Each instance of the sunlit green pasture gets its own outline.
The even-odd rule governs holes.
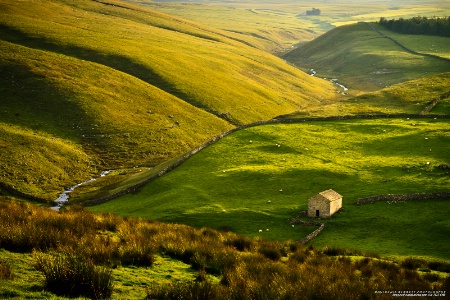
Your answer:
[[[445,204],[421,203],[428,214],[436,214],[437,218],[408,231],[411,213],[399,211],[399,223],[396,228],[405,234],[403,238],[396,235],[396,247],[384,231],[391,227],[390,218],[384,218],[385,203],[377,204],[368,208],[373,213],[364,215],[360,212],[366,206],[354,206],[358,198],[391,193],[408,193],[449,191],[449,172],[436,167],[442,164],[449,164],[450,123],[445,120],[405,119],[358,120],[325,122],[308,122],[296,124],[265,125],[242,130],[228,136],[192,157],[175,170],[157,179],[144,187],[139,191],[91,208],[95,212],[105,211],[119,214],[186,224],[198,227],[226,228],[250,236],[260,236],[272,239],[300,239],[314,228],[288,225],[288,220],[307,208],[307,198],[330,187],[344,196],[344,211],[329,222],[330,229],[317,243],[368,250],[375,249],[386,255],[427,255],[449,259],[448,242],[442,239],[442,234],[448,234],[448,227],[441,217],[443,213],[448,213]],[[372,218],[377,218],[378,226],[368,226],[363,235],[353,238],[363,222],[371,222]],[[418,229],[427,233],[427,240],[421,240]],[[336,230],[340,223],[347,226],[346,230]],[[437,250],[424,253],[432,247]],[[417,204],[410,204],[417,210]],[[384,227],[383,232],[377,230]]]

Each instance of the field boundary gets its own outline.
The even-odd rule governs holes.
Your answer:
[[[360,23],[367,24],[367,26],[374,31],[378,33],[383,37],[388,39],[392,41],[407,52],[412,54],[421,56],[425,56],[442,60],[450,63],[450,59],[436,55],[431,54],[427,53],[423,53],[415,51],[405,46],[401,43],[395,39],[389,36],[388,36],[379,30],[373,27],[370,23],[361,21]]]
[[[303,244],[306,244],[321,233],[325,228],[327,224],[316,221],[304,221],[294,218],[289,220],[289,224],[295,225],[306,226],[317,226],[319,227],[303,238],[297,241]]]
[[[427,106],[427,107],[419,114],[424,115],[430,112],[440,101],[445,99],[449,97],[450,97],[450,91],[449,91],[435,98],[436,99],[432,101],[432,103]]]
[[[123,195],[136,192],[145,185],[171,171],[182,164],[182,163],[195,154],[225,137],[230,134],[244,129],[262,125],[275,124],[282,124],[327,121],[350,120],[390,119],[401,118],[442,119],[450,119],[450,115],[426,114],[383,114],[378,115],[346,115],[342,116],[320,117],[299,118],[275,119],[259,121],[234,128],[219,135],[214,137],[207,142],[195,148],[181,156],[173,163],[157,173],[139,183],[114,194],[106,197],[84,201],[79,205],[90,206],[101,204],[109,201]]]
[[[2,189],[5,191],[10,193],[11,194],[25,199],[32,200],[43,203],[48,203],[52,202],[46,199],[27,194],[16,189],[6,184],[7,183],[0,182],[0,189]]]
[[[375,202],[382,201],[391,201],[396,202],[400,201],[423,200],[429,200],[450,199],[450,192],[441,192],[437,193],[426,193],[404,194],[390,194],[378,195],[365,198],[359,198],[356,202],[357,205],[366,204],[371,204]]]

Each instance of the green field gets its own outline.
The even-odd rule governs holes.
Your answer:
[[[444,202],[420,203],[428,215],[437,215],[434,219],[410,231],[411,216],[420,208],[414,202],[403,205],[412,209],[399,214],[396,228],[405,235],[389,239],[385,233],[391,226],[392,215],[385,216],[386,202],[367,207],[367,212],[362,214],[366,206],[354,206],[358,198],[391,193],[408,193],[449,191],[449,173],[436,167],[442,164],[449,164],[450,123],[442,119],[399,119],[358,120],[323,122],[310,122],[295,124],[266,125],[245,129],[228,136],[189,159],[180,167],[145,186],[137,194],[130,194],[92,208],[96,212],[111,212],[119,214],[186,224],[198,227],[229,228],[238,233],[253,236],[260,236],[271,239],[300,239],[314,229],[306,227],[293,227],[286,221],[307,208],[307,198],[330,187],[344,196],[344,212],[331,220],[329,230],[314,243],[368,250],[376,249],[383,255],[417,255],[449,259],[449,243],[444,237],[449,231],[448,223],[444,216],[448,211]],[[365,222],[372,222],[374,218],[379,222],[369,226],[355,239],[355,234]]]

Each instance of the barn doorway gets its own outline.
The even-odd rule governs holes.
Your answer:
[[[320,211],[318,210],[316,210],[316,217],[319,217],[320,215]]]

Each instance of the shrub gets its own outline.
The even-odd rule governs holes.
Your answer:
[[[0,279],[12,279],[13,277],[13,270],[11,265],[7,263],[0,261]]]
[[[424,279],[430,282],[435,282],[439,281],[440,278],[439,275],[431,273],[428,273],[423,276]]]
[[[443,262],[439,261],[430,261],[428,264],[428,268],[429,268],[432,270],[443,272],[450,273],[450,263]]]
[[[252,245],[252,241],[250,238],[242,236],[239,236],[234,239],[230,240],[227,241],[226,244],[234,247],[239,251],[247,251],[251,249]]]
[[[45,280],[45,289],[53,293],[61,296],[76,297],[87,297],[95,299],[106,299],[111,297],[113,290],[113,283],[112,270],[102,267],[95,266],[92,260],[86,258],[69,252],[48,254],[35,253],[35,268],[43,273]]]
[[[281,254],[277,249],[264,246],[259,251],[259,253],[270,259],[275,261],[281,259],[282,255]]]
[[[327,246],[323,248],[322,253],[329,256],[332,256],[345,255],[347,250],[343,249],[337,247]]]
[[[407,257],[409,258],[405,258],[401,263],[401,266],[405,268],[410,270],[414,270],[420,267],[424,267],[426,266],[426,262],[425,260],[411,257]]]

